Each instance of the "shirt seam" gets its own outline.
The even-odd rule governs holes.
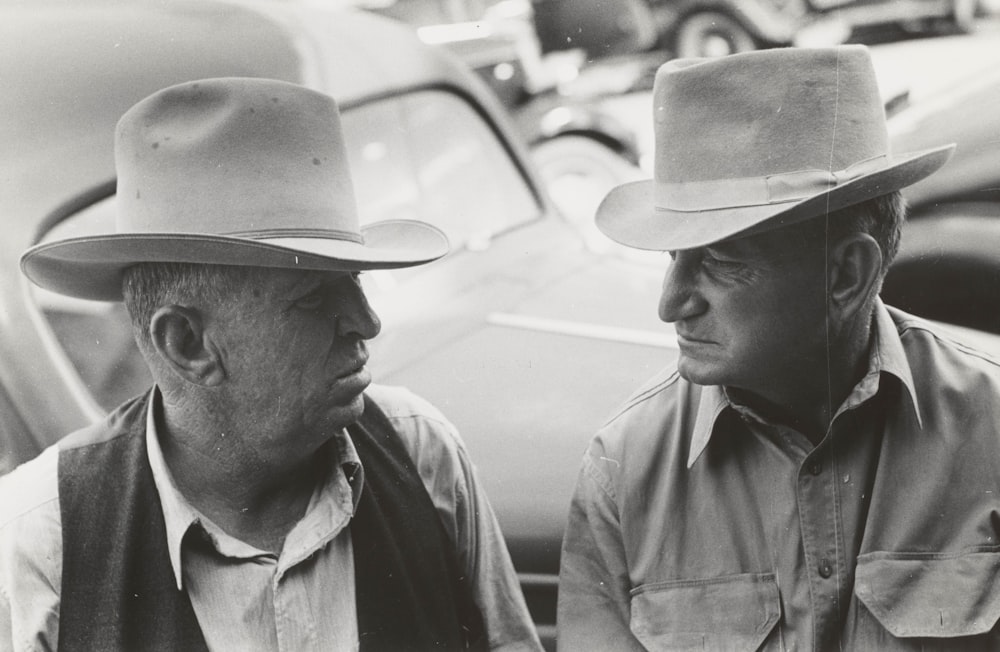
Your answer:
[[[942,333],[923,325],[915,323],[908,320],[899,323],[899,335],[901,339],[905,335],[910,331],[918,331],[926,334],[933,338],[937,343],[953,347],[959,352],[982,361],[990,365],[995,368],[1000,369],[1000,362],[988,353],[980,350]]]
[[[613,502],[617,503],[617,497],[611,480],[599,470],[593,460],[590,456],[586,456],[583,461],[583,469],[587,474],[596,484],[599,489]],[[601,458],[605,460],[611,458]]]
[[[449,440],[453,442],[460,448],[464,448],[464,444],[458,435],[455,428],[450,422],[427,415],[411,413],[410,414],[394,415],[386,415],[389,421],[393,423],[404,421],[410,421],[421,422],[431,424],[439,427],[430,429],[435,432],[443,432],[447,433]]]
[[[52,503],[60,501],[58,494],[41,502],[35,503],[18,512],[0,524],[0,531],[5,530],[12,526],[21,519],[35,512],[48,506]]]
[[[655,395],[675,384],[679,378],[679,373],[676,369],[666,378],[629,399],[615,414],[604,423],[602,427],[607,427],[622,417],[628,412],[640,404],[650,399]]]

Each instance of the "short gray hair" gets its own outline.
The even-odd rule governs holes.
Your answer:
[[[898,252],[901,232],[906,216],[906,203],[899,190],[831,212],[826,219],[828,242],[834,242],[853,233],[862,233],[870,235],[877,243],[882,253],[882,264],[880,279],[884,277]]]
[[[142,263],[127,268],[123,274],[122,289],[123,301],[131,320],[134,333],[141,346],[151,343],[149,328],[152,317],[161,306],[171,303],[188,303],[192,302],[218,304],[229,300],[256,279],[258,270],[252,267],[185,263]]]

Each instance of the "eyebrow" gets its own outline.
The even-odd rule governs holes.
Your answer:
[[[288,293],[305,294],[326,285],[330,285],[356,273],[357,272],[332,270],[327,271],[311,270],[302,270],[300,278],[283,290]]]
[[[703,250],[709,253],[717,253],[729,257],[746,257],[746,252],[731,246],[727,247],[728,242],[722,242],[704,246]]]

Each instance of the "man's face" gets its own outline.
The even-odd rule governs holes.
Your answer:
[[[208,325],[219,351],[227,377],[220,388],[246,439],[252,436],[261,456],[280,455],[282,450],[308,452],[322,444],[337,430],[357,420],[363,410],[362,392],[372,380],[365,366],[368,356],[365,340],[377,336],[381,323],[368,304],[356,273],[336,272],[265,270],[226,306],[212,313],[215,322]]]
[[[731,240],[701,248],[671,252],[672,262],[665,276],[659,309],[661,320],[675,323],[680,351],[679,372],[685,379],[701,385],[724,385],[742,389],[770,398],[804,380],[824,373],[822,365],[826,350],[825,257],[822,244],[798,227],[785,227],[753,236]]]

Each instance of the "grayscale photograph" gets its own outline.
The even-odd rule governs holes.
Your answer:
[[[813,651],[1000,651],[1000,0],[0,0],[0,651],[424,652]]]

